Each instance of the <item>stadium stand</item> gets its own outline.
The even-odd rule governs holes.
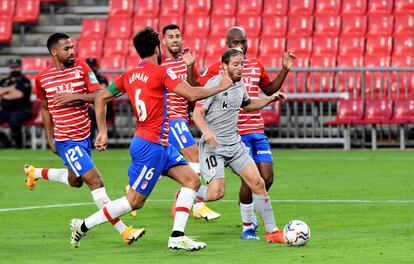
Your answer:
[[[154,18],[158,17],[160,10],[160,0],[136,0],[135,3],[135,12],[134,14],[135,20],[140,19],[145,17]]]
[[[133,14],[134,10],[134,1],[132,0],[111,0],[110,2],[109,17],[112,18],[118,18],[122,17],[125,18],[131,18]]]

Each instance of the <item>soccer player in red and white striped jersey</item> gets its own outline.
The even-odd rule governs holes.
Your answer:
[[[175,147],[185,158],[196,173],[200,175],[200,168],[197,144],[192,135],[188,127],[189,116],[188,111],[188,100],[173,92],[167,93],[167,113],[169,120],[169,143]],[[162,41],[164,47],[164,51],[161,65],[172,70],[179,78],[186,81],[191,85],[196,86],[197,84],[196,80],[201,76],[194,65],[196,60],[194,51],[191,54],[188,48],[183,49],[183,42],[180,28],[174,24],[165,25],[162,31],[163,36]],[[209,220],[219,219],[220,215],[206,206],[204,202],[199,202],[194,204],[193,209],[193,217]],[[175,215],[173,210],[172,214]]]
[[[273,168],[273,159],[269,143],[264,131],[264,124],[260,110],[249,112],[241,110],[239,116],[238,127],[242,140],[250,150],[250,153],[253,158],[266,185],[266,190],[269,190],[273,182],[274,175]],[[290,50],[283,54],[282,61],[282,70],[275,79],[271,81],[269,76],[262,64],[256,59],[245,56],[243,74],[242,79],[246,86],[250,98],[258,98],[260,90],[267,95],[271,95],[279,91],[293,63],[295,56]],[[240,208],[243,222],[243,229],[242,238],[247,239],[252,239],[251,235],[257,225],[252,224],[257,221],[254,216],[252,194],[248,186],[243,181],[239,193]],[[233,27],[228,30],[226,43],[229,48],[240,48],[246,56],[248,46],[246,32],[241,27]],[[221,62],[218,62],[208,67],[206,71],[198,81],[202,86],[212,77],[222,72]],[[250,236],[244,236],[245,230]]]
[[[94,102],[95,97],[101,88],[94,73],[85,62],[76,61],[74,55],[73,44],[69,36],[63,33],[55,33],[50,36],[46,44],[52,59],[52,64],[37,75],[35,79],[36,83],[37,96],[41,103],[41,111],[43,119],[44,127],[49,145],[53,152],[61,157],[68,169],[35,168],[31,165],[25,165],[24,170],[27,176],[26,185],[32,191],[35,187],[36,181],[40,179],[63,183],[69,186],[79,188],[85,182],[91,190],[92,196],[98,208],[103,208],[110,200],[106,193],[102,178],[91,158],[90,121],[88,114],[88,104]],[[146,230],[127,227],[118,217],[111,222],[127,244],[131,244],[143,234]]]

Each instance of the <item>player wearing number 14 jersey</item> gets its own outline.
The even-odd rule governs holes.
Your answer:
[[[148,27],[137,33],[133,40],[134,46],[143,61],[138,66],[122,75],[96,98],[95,103],[96,114],[99,133],[96,139],[95,147],[99,150],[105,150],[107,145],[107,131],[105,119],[105,106],[119,94],[127,93],[137,119],[137,126],[130,147],[132,161],[128,170],[130,188],[125,196],[109,203],[102,209],[84,220],[72,219],[72,242],[77,243],[91,228],[142,207],[161,175],[166,175],[182,185],[176,204],[176,214],[172,231],[168,244],[169,249],[196,251],[205,248],[205,243],[195,241],[183,234],[189,213],[200,185],[200,181],[197,175],[174,147],[168,144],[168,120],[166,98],[166,93],[172,91],[192,101],[202,99],[228,89],[232,83],[230,78],[223,76],[222,81],[211,89],[205,89],[201,87],[191,87],[188,83],[177,77],[171,69],[166,69],[160,66],[161,60],[160,41],[157,33],[152,29]]]
[[[60,183],[79,188],[85,182],[91,190],[92,196],[98,208],[103,208],[109,201],[102,179],[91,158],[90,123],[88,115],[88,103],[92,103],[100,86],[93,72],[86,63],[76,61],[74,57],[73,44],[69,36],[63,33],[55,33],[48,38],[47,47],[54,63],[36,76],[36,88],[38,98],[41,102],[41,111],[48,142],[53,152],[61,157],[68,168],[63,169],[36,168],[31,165],[25,165],[24,169],[26,176],[26,186],[32,191],[35,187],[37,180],[42,179]],[[117,217],[111,222],[127,244],[131,244],[144,233],[144,229],[135,229],[127,226]],[[80,245],[75,243],[74,247]]]

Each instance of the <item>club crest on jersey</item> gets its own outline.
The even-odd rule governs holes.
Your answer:
[[[57,93],[73,93],[74,91],[72,87],[72,83],[70,82],[66,83],[65,83],[61,85],[57,86]]]
[[[178,78],[174,72],[173,72],[169,67],[166,71],[168,75],[169,75],[172,80],[174,80]]]
[[[81,71],[77,69],[74,71],[75,78],[80,78],[81,76]]]

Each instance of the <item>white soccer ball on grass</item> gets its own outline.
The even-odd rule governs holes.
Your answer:
[[[300,220],[292,220],[285,226],[283,230],[283,234],[286,240],[288,245],[293,246],[303,246],[309,241],[311,233],[308,225],[304,222]]]

